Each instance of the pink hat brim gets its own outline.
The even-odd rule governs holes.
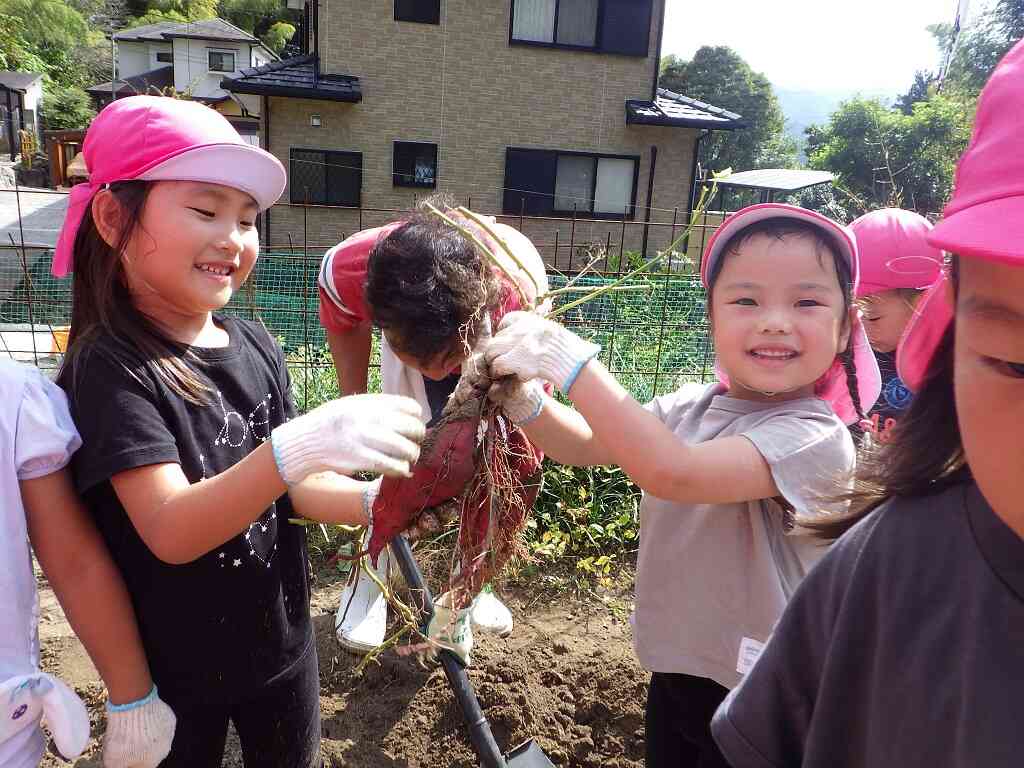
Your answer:
[[[162,161],[136,177],[140,180],[156,181],[161,180],[188,181],[216,184],[237,189],[253,197],[261,211],[268,209],[279,199],[287,182],[286,172],[278,159],[263,149],[244,143],[220,143],[191,148]]]
[[[903,334],[897,349],[897,371],[904,382],[913,392],[919,392],[925,380],[936,350],[953,319],[953,309],[948,300],[948,279],[944,271],[917,303],[914,313]]]
[[[1024,238],[1024,194],[990,200],[970,206],[948,215],[939,222],[927,238],[928,243],[950,253],[981,258],[1017,266],[1024,266],[1024,251],[1020,248]]]
[[[703,286],[708,288],[708,278],[712,265],[721,256],[725,246],[733,235],[747,226],[770,218],[782,218],[800,221],[816,226],[833,238],[850,267],[855,290],[859,282],[859,265],[855,240],[851,232],[834,221],[814,211],[796,206],[779,203],[762,203],[745,208],[728,216],[708,241],[701,263],[701,278]]]

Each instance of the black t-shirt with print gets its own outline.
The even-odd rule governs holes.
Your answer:
[[[76,483],[126,581],[137,614],[144,645],[157,686],[170,694],[245,696],[297,660],[312,642],[305,529],[287,521],[294,515],[288,494],[278,499],[247,530],[190,563],[175,566],[160,561],[141,540],[113,490],[109,479],[121,471],[157,463],[179,463],[191,484],[227,470],[268,439],[273,428],[295,415],[283,353],[264,328],[256,323],[218,316],[216,321],[230,334],[227,348],[191,348],[203,364],[194,366],[206,375],[213,389],[208,405],[189,404],[143,366],[128,371],[107,351],[113,346],[109,339],[94,344],[69,393],[74,417],[84,442],[72,461]]]

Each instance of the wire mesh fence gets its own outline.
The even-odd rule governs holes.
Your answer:
[[[663,252],[661,262],[623,285],[629,289],[608,292],[567,312],[561,320],[575,331],[599,343],[603,348],[601,360],[641,402],[678,387],[680,380],[707,381],[713,374],[713,356],[697,266],[704,242],[721,219],[721,214],[707,214],[696,225],[689,240]],[[319,320],[317,278],[322,253],[334,243],[309,244],[308,231],[300,228],[288,237],[293,247],[272,246],[263,252],[251,277],[224,311],[249,319],[258,319],[278,338],[288,355],[297,405],[304,410],[337,394],[336,377]],[[0,354],[31,362],[51,372],[59,366],[71,313],[71,279],[54,279],[50,273],[52,250],[8,247],[0,249]],[[606,233],[603,239],[575,235],[587,231],[590,220],[567,220],[568,234],[551,226],[551,220],[512,217],[504,221],[523,230],[532,239],[548,265],[551,289],[563,287],[575,275],[577,287],[600,288],[626,273],[643,258],[640,249],[632,250],[628,245],[641,237],[642,222],[620,222],[618,243],[612,241],[607,220],[600,222]],[[683,233],[684,228],[679,221],[658,224],[658,234],[649,238],[667,245]],[[371,362],[370,391],[379,386],[377,342]],[[579,293],[558,296],[559,304],[578,298]],[[400,217],[403,211],[391,211],[390,220]],[[586,264],[593,264],[585,275],[578,275]],[[375,218],[388,219],[384,211],[377,211]]]

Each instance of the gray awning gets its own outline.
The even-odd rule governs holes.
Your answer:
[[[711,130],[731,130],[747,127],[747,123],[743,120],[742,116],[719,107],[684,96],[659,87],[655,101],[630,99],[626,101],[626,124],[695,128]]]
[[[358,77],[343,75],[325,75],[320,73],[317,59],[313,54],[269,63],[257,68],[243,69],[240,77],[222,79],[220,87],[233,93],[237,93],[347,102],[359,102],[362,98],[361,89]]]
[[[832,182],[834,178],[833,174],[823,171],[788,169],[761,169],[739,172],[718,180],[718,187],[725,187],[744,188],[767,192],[783,192],[790,193],[806,188]]]

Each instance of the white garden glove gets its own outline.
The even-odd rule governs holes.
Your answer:
[[[470,655],[473,643],[471,624],[471,606],[454,612],[451,607],[451,592],[444,594],[434,602],[434,612],[428,626],[428,638],[435,650],[442,648],[452,651],[466,667],[471,664]]]
[[[600,352],[600,346],[584,340],[561,325],[532,313],[522,312],[511,312],[502,319],[497,333],[488,344],[485,353],[491,375],[496,378],[511,374],[523,381],[539,378],[549,381],[564,393],[568,393],[583,366]]]
[[[330,470],[347,476],[363,471],[408,477],[419,456],[419,445],[425,434],[420,405],[413,399],[395,395],[374,394],[349,396],[327,402],[311,411],[275,428],[271,435],[274,457],[281,476],[288,485],[294,485],[313,473]]]
[[[107,702],[107,729],[103,740],[102,763],[104,768],[156,768],[170,752],[176,725],[176,718],[171,708],[160,699],[155,686],[150,694],[141,700],[123,705],[113,705]]]
[[[45,720],[60,754],[68,760],[76,759],[86,747],[89,737],[89,717],[84,705],[75,693],[59,679],[46,673],[39,672],[17,676],[0,681],[0,746],[24,730],[37,728],[41,719]]]
[[[543,389],[543,385],[539,379],[533,379],[525,382],[513,377],[507,377],[492,384],[488,392],[488,398],[499,405],[515,425],[522,426],[528,424],[537,418],[543,410],[546,395]]]

